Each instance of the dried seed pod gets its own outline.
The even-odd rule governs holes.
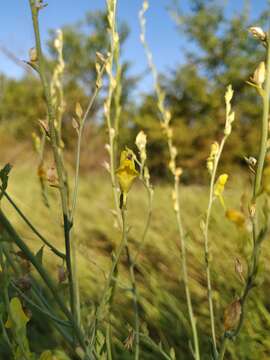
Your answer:
[[[244,284],[245,279],[244,278],[243,271],[243,267],[242,263],[239,258],[235,258],[235,271],[236,273]]]
[[[132,350],[134,342],[135,336],[134,330],[130,328],[129,333],[127,337],[124,342],[124,347],[128,350]]]
[[[58,178],[55,166],[52,166],[48,168],[47,171],[46,176],[47,174],[47,180],[50,184],[50,185],[54,186],[58,184]]]
[[[66,269],[62,266],[58,266],[58,281],[59,283],[63,283],[67,278],[67,273]]]
[[[237,299],[235,300],[225,308],[224,315],[224,327],[225,331],[230,331],[234,329],[235,329],[239,322],[241,314],[242,308],[241,309],[241,304],[239,299]]]

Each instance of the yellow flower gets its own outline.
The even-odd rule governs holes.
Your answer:
[[[245,223],[245,217],[243,213],[235,209],[228,209],[225,214],[228,219],[232,222],[239,227],[243,227]]]
[[[120,187],[122,193],[126,195],[129,191],[134,181],[138,175],[138,173],[135,167],[134,156],[133,152],[129,149],[127,148],[121,152],[120,161],[120,165],[116,172]]]
[[[225,206],[223,198],[223,193],[225,185],[228,179],[228,175],[227,174],[223,174],[219,176],[216,182],[214,189],[214,194],[220,201],[223,207],[225,208]]]
[[[9,305],[10,306],[10,310],[11,318],[9,314],[8,319],[5,324],[6,329],[7,328],[13,328],[17,330],[25,329],[27,323],[30,319],[28,318],[24,312],[19,298],[17,297],[13,297],[15,298],[12,298]]]

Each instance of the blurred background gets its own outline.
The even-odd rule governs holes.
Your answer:
[[[205,179],[205,162],[211,142],[219,137],[219,132],[224,120],[224,94],[226,86],[231,83],[236,92],[234,100],[237,121],[223,160],[223,165],[241,167],[243,157],[256,154],[259,109],[256,93],[244,83],[253,73],[257,65],[264,57],[262,46],[248,34],[247,30],[250,25],[264,26],[267,20],[265,1],[184,1],[160,0],[151,3],[147,16],[147,37],[167,96],[166,101],[173,114],[172,124],[175,132],[175,139],[180,151],[179,161],[184,169],[184,181],[200,182]],[[3,6],[0,39],[0,131],[1,143],[6,145],[1,149],[0,160],[17,161],[25,146],[29,155],[32,132],[38,132],[38,119],[45,119],[45,111],[39,81],[24,61],[28,59],[28,52],[34,43],[30,14],[27,1],[11,0]],[[62,28],[64,32],[64,58],[66,65],[64,80],[66,107],[64,123],[65,148],[72,153],[74,145],[74,132],[71,125],[75,104],[78,100],[84,107],[93,89],[95,76],[95,51],[106,53],[108,46],[108,38],[106,30],[105,1],[98,0],[90,2],[84,1],[59,0],[51,3],[41,15],[41,26],[43,42],[49,65],[53,66],[55,55],[52,44],[56,29]],[[136,0],[128,1],[120,0],[118,4],[118,25],[121,36],[122,91],[121,144],[132,144],[139,129],[146,130],[149,143],[149,164],[152,174],[158,178],[167,178],[166,167],[168,156],[164,139],[159,127],[159,116],[153,91],[153,84],[139,37],[138,13],[142,2]],[[106,89],[106,85],[88,121],[83,150],[82,166],[84,170],[98,169],[104,158],[104,140],[102,102]]]
[[[206,163],[211,143],[221,138],[225,116],[224,94],[227,85],[231,83],[235,91],[233,102],[236,118],[221,161],[221,169],[231,174],[225,197],[226,206],[245,209],[250,188],[244,156],[257,156],[259,125],[261,113],[260,101],[254,89],[245,83],[265,56],[264,47],[247,33],[250,26],[259,26],[268,30],[267,1],[152,0],[147,15],[147,36],[166,96],[166,104],[171,109],[175,143],[180,151],[177,161],[183,168],[182,210],[188,239],[188,257],[192,296],[200,334],[201,347],[209,353],[209,324],[202,236],[199,224],[207,207],[208,178]],[[164,135],[160,129],[159,116],[152,80],[141,43],[138,15],[141,5],[139,0],[118,0],[118,29],[121,36],[122,93],[121,97],[120,150],[126,145],[135,150],[134,141],[138,132],[143,129],[148,139],[148,163],[155,188],[153,218],[143,252],[139,257],[136,272],[140,295],[140,321],[147,326],[156,344],[161,340],[166,350],[174,347],[178,359],[192,359],[188,337],[190,333],[180,268],[180,256],[177,228],[171,202],[170,174],[167,169],[169,159]],[[10,0],[3,3],[1,9],[0,60],[0,166],[9,161],[14,166],[10,178],[9,192],[21,208],[52,242],[63,249],[61,216],[56,190],[49,187],[47,197],[49,208],[42,203],[37,173],[39,159],[34,149],[33,140],[40,132],[38,121],[47,118],[39,79],[26,64],[29,50],[35,44],[28,1]],[[79,203],[74,234],[78,242],[78,261],[84,316],[91,316],[93,304],[97,304],[111,260],[111,253],[119,242],[119,231],[114,225],[110,181],[102,164],[108,158],[104,146],[108,140],[103,115],[103,100],[106,95],[106,78],[103,88],[88,119],[83,139]],[[96,76],[95,67],[96,52],[106,53],[108,48],[106,2],[101,0],[90,1],[82,0],[48,0],[48,6],[42,12],[40,21],[44,48],[49,69],[53,68],[56,59],[53,44],[57,28],[63,29],[65,70],[64,76],[65,110],[63,122],[63,132],[65,152],[71,179],[75,161],[74,149],[77,139],[72,123],[77,101],[85,108],[94,89]],[[223,334],[222,316],[224,308],[239,292],[242,286],[234,271],[235,257],[241,258],[244,265],[249,248],[249,229],[239,229],[224,217],[224,210],[216,203],[210,229],[213,258],[213,283],[218,335]],[[255,289],[250,301],[245,327],[238,341],[229,346],[228,359],[262,360],[270,358],[270,332],[269,270],[270,262],[268,240],[261,254],[266,277],[259,277],[262,288]],[[133,359],[132,351],[127,351],[124,345],[133,323],[132,297],[121,288],[129,286],[127,263],[123,256],[119,272],[121,285],[117,291],[113,316],[116,359]],[[136,251],[141,238],[147,213],[147,197],[141,185],[137,183],[131,192],[129,202],[130,243],[131,251]],[[30,343],[35,352],[59,346],[57,336],[45,321],[37,316],[30,324]],[[38,250],[41,246],[8,205],[3,203],[10,219],[32,248]],[[147,344],[143,344],[142,360],[164,359]],[[49,251],[45,250],[45,259],[51,267],[53,275],[57,279],[57,262]],[[52,165],[49,155],[45,165]]]

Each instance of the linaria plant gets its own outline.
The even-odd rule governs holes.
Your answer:
[[[256,27],[250,27],[251,34],[266,47],[266,61],[260,62],[252,77],[249,79],[248,84],[255,88],[262,101],[262,113],[260,139],[258,158],[247,158],[247,162],[251,173],[253,184],[253,189],[249,206],[249,220],[251,224],[251,241],[252,247],[247,260],[248,266],[247,272],[243,279],[244,284],[242,289],[238,291],[239,295],[225,310],[224,315],[224,332],[221,343],[218,358],[220,360],[224,358],[228,342],[237,338],[243,326],[247,310],[247,301],[251,290],[258,285],[257,279],[259,270],[259,265],[261,246],[269,231],[267,194],[265,193],[263,185],[263,175],[265,159],[267,150],[269,119],[270,74],[270,51],[269,40],[270,32],[266,33],[260,28]],[[242,267],[240,263],[235,268],[238,273],[242,274]]]
[[[70,120],[76,140],[74,176],[71,187],[65,159],[65,144],[63,138],[63,118],[66,108],[63,87],[65,65],[63,57],[64,38],[61,30],[57,30],[54,45],[57,58],[51,73],[43,53],[40,36],[39,19],[46,6],[42,0],[29,0],[36,45],[30,49],[27,63],[40,79],[47,111],[45,119],[39,120],[40,134],[33,133],[34,146],[38,156],[38,174],[44,204],[50,209],[48,190],[55,192],[60,200],[62,249],[56,247],[51,240],[44,235],[25,214],[8,190],[11,167],[8,163],[0,171],[0,201],[7,203],[40,243],[40,249],[35,253],[15,228],[1,205],[0,209],[0,249],[1,287],[0,327],[4,341],[15,360],[49,360],[66,355],[49,349],[40,354],[35,354],[27,336],[27,329],[31,314],[27,311],[28,306],[47,319],[55,330],[59,332],[72,356],[84,360],[109,360],[116,359],[118,348],[131,352],[127,356],[136,360],[143,359],[143,345],[168,360],[176,360],[175,349],[167,343],[168,352],[164,350],[163,345],[150,336],[142,315],[146,301],[135,270],[140,270],[140,262],[152,218],[154,192],[148,167],[147,134],[139,130],[135,140],[134,149],[119,148],[122,85],[122,67],[120,61],[120,42],[117,27],[117,0],[107,0],[107,16],[109,47],[107,54],[96,53],[96,81],[93,93],[85,109],[77,102],[74,111],[74,117]],[[196,360],[204,358],[223,360],[227,351],[231,351],[244,324],[248,308],[247,302],[252,289],[259,285],[258,277],[262,242],[269,233],[269,209],[264,181],[264,163],[269,144],[268,133],[270,82],[270,48],[267,34],[260,27],[251,27],[250,32],[266,50],[265,59],[259,63],[254,73],[247,82],[258,94],[262,102],[261,135],[257,159],[251,156],[245,157],[253,188],[248,205],[248,216],[242,211],[227,207],[225,189],[229,176],[219,170],[221,158],[235,119],[235,114],[232,110],[233,90],[230,84],[225,91],[225,124],[220,141],[213,141],[206,163],[209,179],[209,192],[206,210],[200,222],[207,288],[202,289],[207,304],[207,324],[206,335],[198,332],[198,322],[194,312],[188,265],[187,250],[188,233],[183,223],[180,190],[182,169],[178,164],[178,156],[171,119],[172,115],[165,101],[165,93],[160,84],[158,73],[146,40],[146,23],[145,14],[149,6],[148,0],[144,0],[139,15],[141,30],[140,36],[153,77],[161,128],[169,154],[168,168],[172,179],[172,207],[174,212],[180,251],[177,255],[181,270],[189,321],[183,320],[191,337],[190,348],[192,357]],[[80,177],[81,144],[87,119],[102,86],[105,74],[108,86],[104,106],[104,113],[108,142],[105,146],[109,160],[104,165],[109,174],[113,199],[114,224],[110,225],[117,228],[118,243],[111,255],[110,266],[100,293],[90,315],[85,316],[81,311],[80,290],[76,265],[77,261],[76,216]],[[251,237],[251,248],[245,247],[250,251],[246,259],[247,272],[239,258],[235,258],[235,271],[242,285],[225,308],[223,319],[223,333],[219,334],[218,313],[213,294],[216,285],[213,280],[214,264],[211,248],[213,234],[212,225],[216,207],[222,209],[224,216]],[[114,302],[118,287],[132,302],[131,321],[125,329],[127,339],[119,341],[115,324]],[[135,241],[131,242],[132,226],[131,210],[132,205],[131,192],[143,189],[148,201],[145,223]],[[45,248],[58,260],[58,284],[42,260]],[[119,274],[122,269],[122,260],[125,256],[129,287],[122,285]],[[210,334],[211,352],[202,347],[203,339]],[[63,293],[59,284],[67,284],[68,294]],[[51,164],[47,166],[47,158],[51,158]]]
[[[64,143],[62,139],[62,118],[65,108],[62,86],[62,76],[64,68],[64,63],[62,54],[63,38],[61,30],[58,31],[54,44],[57,53],[58,59],[51,78],[48,75],[48,71],[42,49],[40,37],[39,22],[39,17],[45,6],[42,1],[29,0],[35,37],[35,47],[30,50],[28,63],[40,78],[47,108],[47,119],[39,122],[43,133],[42,139],[34,134],[35,146],[39,153],[40,159],[38,174],[41,179],[42,189],[47,206],[48,204],[45,194],[45,181],[59,192],[63,219],[63,225],[64,253],[55,248],[35,227],[19,208],[7,192],[9,174],[11,167],[7,164],[0,172],[1,184],[1,199],[5,198],[35,235],[44,243],[37,254],[34,254],[12,225],[2,210],[0,212],[0,221],[5,231],[5,238],[10,242],[1,246],[1,255],[2,269],[9,267],[19,276],[21,286],[19,287],[8,277],[5,283],[5,298],[6,310],[9,315],[9,320],[5,327],[12,328],[15,342],[9,340],[6,333],[6,338],[11,347],[15,359],[26,359],[35,358],[33,354],[28,354],[27,339],[16,336],[21,333],[20,328],[25,328],[27,321],[22,312],[20,302],[16,297],[11,299],[10,304],[8,298],[8,291],[11,286],[19,293],[23,300],[48,317],[70,346],[81,358],[88,359],[96,358],[87,347],[86,335],[80,321],[80,309],[78,279],[76,272],[76,248],[72,230],[74,224],[79,178],[80,151],[82,134],[85,123],[102,83],[102,78],[108,58],[98,55],[96,64],[97,74],[96,88],[84,113],[79,103],[75,108],[76,117],[73,121],[73,125],[78,135],[78,143],[76,155],[76,166],[74,190],[70,192],[63,154],[64,148]],[[67,305],[50,275],[43,265],[42,258],[44,245],[48,247],[62,262],[61,270],[62,274],[60,281],[67,275],[69,291],[69,304]],[[41,294],[36,281],[30,272],[30,264],[34,267],[44,282],[61,311],[56,313]],[[16,267],[11,255],[14,245],[19,249],[18,256],[22,257],[27,265],[27,270]],[[44,166],[44,153],[46,142],[52,152],[54,163],[46,170]],[[31,290],[30,295],[26,295],[22,290],[22,287]],[[22,319],[21,324],[15,319]]]
[[[182,272],[188,308],[189,317],[192,330],[193,344],[193,351],[196,360],[200,359],[200,355],[199,342],[197,330],[196,320],[193,309],[189,287],[189,281],[186,256],[186,236],[182,221],[179,191],[179,183],[182,172],[181,168],[176,166],[177,149],[173,143],[173,130],[170,124],[171,118],[171,114],[165,105],[165,94],[160,85],[159,82],[157,70],[152,58],[152,54],[146,41],[145,27],[146,23],[145,14],[149,6],[148,0],[144,0],[139,15],[141,30],[140,38],[145,50],[149,67],[153,74],[155,90],[157,98],[157,102],[160,113],[161,120],[160,121],[161,127],[165,134],[167,142],[170,157],[169,168],[174,179],[174,185],[172,193],[172,198],[178,229],[179,237],[181,248],[181,260]]]
[[[116,252],[112,258],[112,264],[99,305],[97,309],[96,316],[92,328],[92,339],[99,330],[99,323],[110,317],[110,313],[113,302],[113,297],[117,283],[117,277],[118,267],[123,250],[125,249],[128,263],[135,317],[134,326],[129,337],[130,346],[133,346],[133,337],[135,341],[135,359],[138,360],[140,355],[140,329],[138,303],[138,292],[134,270],[140,251],[144,243],[150,223],[152,211],[152,201],[153,193],[148,169],[145,163],[147,158],[146,151],[146,135],[141,131],[136,138],[136,143],[139,153],[139,160],[133,151],[127,148],[121,152],[118,169],[116,166],[119,144],[118,146],[121,105],[120,101],[121,95],[121,66],[119,61],[120,45],[116,24],[116,20],[117,0],[107,0],[107,10],[108,30],[110,37],[110,52],[106,69],[109,81],[108,92],[104,105],[104,114],[107,126],[107,130],[109,135],[109,142],[105,147],[109,154],[109,163],[104,164],[110,175],[114,201],[114,213],[117,227],[121,229],[122,234],[122,238]],[[129,247],[128,240],[127,210],[128,208],[128,193],[134,181],[138,176],[144,185],[148,195],[148,215],[140,244],[133,258]],[[112,354],[111,341],[112,333],[110,323],[106,324],[106,349],[108,358],[112,360]],[[136,166],[140,167],[138,173]]]
[[[213,203],[217,198],[225,209],[223,197],[224,188],[228,178],[228,174],[221,174],[217,179],[217,171],[220,158],[225,144],[228,137],[231,133],[232,124],[236,115],[231,110],[231,102],[233,95],[233,91],[231,86],[228,86],[225,96],[226,112],[226,118],[223,138],[220,143],[214,142],[211,147],[211,151],[207,161],[207,166],[210,176],[210,186],[208,206],[205,220],[200,221],[204,237],[204,245],[206,268],[208,297],[210,317],[212,341],[214,356],[217,356],[216,334],[215,329],[215,321],[213,301],[211,277],[211,255],[209,249],[209,227],[211,216]]]

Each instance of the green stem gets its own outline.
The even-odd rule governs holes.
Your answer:
[[[227,338],[225,335],[226,334],[224,334],[220,348],[219,359],[223,359],[226,351],[226,347],[228,339]]]
[[[255,217],[252,221],[252,233],[253,247],[251,259],[251,266],[246,281],[240,301],[241,305],[241,313],[239,322],[237,327],[233,334],[233,338],[237,337],[241,330],[245,319],[245,309],[248,296],[250,291],[253,287],[256,276],[259,258],[261,241],[258,237],[257,222],[258,224],[258,208],[257,210],[258,203],[257,199],[261,192],[263,170],[267,148],[268,132],[269,107],[270,85],[270,47],[268,42],[267,47],[266,81],[266,85],[264,91],[260,93],[263,98],[263,111],[261,125],[261,134],[258,161],[253,188],[253,204],[255,207]],[[226,349],[226,344],[224,339],[221,345],[222,352],[220,352],[218,359],[223,360]],[[270,39],[270,29],[268,32],[268,39]]]
[[[144,178],[141,178],[145,187],[147,191],[148,197],[148,212],[146,221],[145,226],[143,232],[142,239],[139,245],[136,253],[134,257],[133,263],[136,264],[137,262],[137,260],[143,248],[147,234],[148,232],[152,217],[153,203],[153,190],[151,186],[152,185],[147,185],[143,179]]]
[[[81,145],[83,132],[87,118],[92,107],[100,90],[100,86],[96,86],[93,95],[92,95],[86,110],[82,119],[79,127],[78,138],[76,153],[76,157],[75,176],[74,188],[72,204],[70,218],[72,223],[74,218],[75,213],[77,200],[78,196],[79,176],[80,161],[81,151]],[[106,65],[106,63],[104,63],[98,75],[96,83],[99,84],[103,76]]]
[[[64,227],[64,231],[66,254],[66,262],[68,273],[71,311],[76,321],[77,315],[75,303],[76,301],[76,291],[73,279],[71,258],[70,231],[72,225],[69,218],[68,201],[68,193],[65,175],[65,171],[61,156],[61,152],[59,144],[59,140],[55,126],[56,119],[54,107],[52,103],[50,88],[46,75],[46,69],[44,57],[42,51],[38,19],[39,9],[37,8],[35,0],[29,0],[35,37],[37,55],[38,57],[38,71],[42,85],[47,106],[49,123],[49,131],[52,148],[59,182],[59,187],[62,207]]]
[[[208,205],[206,217],[206,221],[204,231],[204,241],[205,259],[206,267],[207,281],[208,299],[210,316],[211,328],[212,340],[215,353],[217,353],[216,337],[215,328],[215,319],[213,303],[212,294],[211,272],[211,268],[209,256],[209,225],[212,211],[212,207],[214,199],[214,188],[216,179],[216,175],[219,162],[224,146],[227,136],[224,136],[220,144],[219,149],[214,161],[213,168],[211,176],[210,185]]]
[[[35,268],[38,272],[53,295],[60,308],[69,320],[73,319],[69,311],[65,306],[63,301],[58,294],[58,291],[52,281],[49,275],[35,256],[30,249],[20,237],[14,229],[2,211],[0,209],[0,222],[4,227],[7,232],[11,238],[19,248],[25,254],[27,258]]]
[[[96,314],[97,320],[98,320],[101,314],[100,313],[100,309],[104,308],[103,307],[107,292],[109,289],[112,283],[114,276],[114,274],[118,264],[123,250],[126,245],[127,241],[126,226],[126,218],[124,214],[123,217],[122,217],[124,221],[122,226],[122,239],[120,244],[117,250],[117,252],[114,258],[113,263],[111,267],[109,275],[107,279],[105,287],[100,303],[99,307],[97,311],[97,316]],[[122,209],[122,213],[123,212],[127,211],[124,209]]]
[[[111,337],[111,324],[109,324],[111,323],[107,324],[106,329],[106,347],[108,360],[113,360],[112,354]]]
[[[56,316],[49,312],[44,309],[42,309],[39,305],[32,301],[29,297],[25,295],[26,294],[19,289],[14,282],[11,282],[11,285],[20,295],[28,304],[37,310],[41,313],[45,315],[52,320],[57,323],[66,327],[71,327],[72,325],[71,323],[58,318]]]
[[[14,229],[2,211],[0,209],[0,222],[3,226],[11,238],[22,252],[26,255],[27,258],[35,268],[45,283],[52,294],[56,302],[61,310],[71,323],[74,331],[79,342],[83,349],[87,349],[84,341],[84,337],[80,329],[74,319],[72,315],[65,305],[62,299],[58,294],[58,290],[55,286],[51,278],[47,272],[30,249],[20,237]]]
[[[48,246],[53,253],[59,257],[63,259],[65,259],[65,254],[62,253],[49,242],[34,226],[30,221],[19,208],[9,195],[4,191],[3,193],[9,202],[17,212],[20,216],[25,222],[33,232],[34,234],[38,236],[43,243]],[[0,189],[1,190],[2,190],[1,186]]]
[[[181,246],[181,260],[183,277],[186,297],[189,315],[191,325],[192,329],[193,338],[195,351],[195,359],[198,360],[200,359],[200,353],[198,336],[196,323],[196,319],[194,315],[189,286],[189,281],[187,268],[186,251],[185,235],[184,233],[180,210],[179,191],[179,177],[175,177],[175,192],[177,204],[176,211],[177,224],[179,235]]]
[[[135,360],[139,360],[140,356],[140,332],[139,334],[140,328],[139,314],[138,303],[138,293],[135,276],[134,269],[135,263],[132,261],[131,256],[129,249],[128,244],[126,244],[126,250],[129,268],[129,272],[130,276],[132,291],[134,308],[135,318]],[[122,216],[125,216],[124,212],[122,212]],[[124,224],[124,220],[123,218],[123,222]]]
[[[170,156],[170,163],[173,165],[170,169],[174,176],[174,190],[176,197],[175,203],[176,217],[180,241],[182,262],[181,261],[186,297],[190,321],[192,329],[193,341],[194,343],[196,360],[200,360],[200,354],[197,330],[196,322],[193,311],[189,287],[187,267],[186,256],[186,248],[184,232],[180,211],[179,188],[179,176],[176,175],[175,150],[172,139],[172,129],[169,127],[171,116],[165,105],[165,95],[160,86],[157,69],[153,61],[153,56],[146,40],[146,25],[145,13],[149,5],[148,1],[144,1],[141,9],[139,13],[139,18],[141,30],[141,40],[144,47],[149,67],[152,73],[154,81],[154,85],[157,98],[158,107],[162,117],[161,123],[166,130],[167,143]]]
[[[96,85],[95,90],[90,100],[79,127],[78,138],[76,153],[75,177],[72,204],[70,215],[70,221],[74,226],[74,219],[76,208],[77,201],[78,197],[79,177],[80,164],[81,148],[82,137],[85,124],[87,118],[89,113],[100,90],[100,86]],[[75,304],[76,308],[77,320],[80,325],[81,320],[80,309],[80,301],[79,284],[77,278],[77,271],[76,244],[76,240],[73,235],[73,240],[71,245],[72,249],[72,257],[73,269],[72,267],[74,278]],[[105,69],[106,64],[105,62],[98,74],[96,84],[101,84],[100,83]]]
[[[162,355],[164,359],[168,360],[172,360],[171,356],[170,356],[164,352],[160,345],[157,345],[151,338],[146,335],[142,333],[140,333],[140,337],[142,341],[143,341],[148,345],[154,350],[161,354]]]

